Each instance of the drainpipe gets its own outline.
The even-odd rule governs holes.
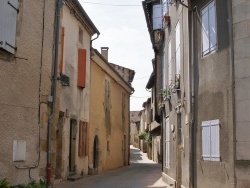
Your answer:
[[[51,175],[51,135],[52,121],[54,117],[55,113],[56,94],[57,75],[58,63],[58,54],[59,40],[60,22],[60,9],[62,5],[62,0],[56,0],[57,2],[56,8],[55,27],[55,43],[54,60],[53,70],[52,81],[52,93],[51,93],[53,101],[52,102],[52,109],[48,120],[47,133],[47,187],[51,188],[51,183],[50,179]]]
[[[191,69],[190,67],[191,75],[191,84],[190,82],[191,88],[191,114],[192,114],[190,127],[189,129],[190,141],[191,139],[190,148],[190,184],[192,188],[196,187],[194,182],[195,180],[195,171],[194,173],[195,165],[195,158],[196,160],[195,153],[195,132],[194,134],[195,127],[194,129],[195,123],[195,85],[194,81],[195,77],[195,70],[194,63],[195,59],[194,55],[196,54],[195,51],[195,44],[196,46],[195,39],[195,19],[194,14],[196,13],[197,9],[195,6],[191,12],[191,40],[192,38],[191,45],[191,51],[192,49],[191,56]]]
[[[235,95],[235,75],[234,56],[234,49],[233,30],[233,20],[232,15],[233,17],[232,10],[232,0],[228,0],[227,7],[228,5],[228,15],[229,19],[228,23],[229,37],[230,49],[229,51],[230,55],[231,71],[232,83],[231,87],[232,95],[232,109],[236,109],[235,106],[236,106]],[[234,187],[236,187],[237,183],[235,170],[236,152],[236,117],[235,110],[233,110],[233,148],[234,148],[232,164],[233,170],[233,178],[234,176],[233,183]]]

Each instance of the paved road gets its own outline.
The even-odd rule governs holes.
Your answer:
[[[53,187],[57,188],[167,188],[167,185],[162,181],[161,176],[161,165],[153,162],[146,157],[146,154],[142,153],[138,148],[131,147],[131,159],[130,166],[128,166],[114,170],[91,176],[88,176],[74,182],[65,182],[58,184]]]

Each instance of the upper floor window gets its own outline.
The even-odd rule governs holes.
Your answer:
[[[172,83],[172,61],[171,46],[171,41],[169,41],[168,48],[168,85],[171,85]]]
[[[162,0],[162,10],[163,16],[168,15],[169,9],[169,0]]]
[[[180,73],[180,26],[179,21],[176,26],[176,74],[179,75]]]
[[[215,1],[211,1],[207,6],[203,8],[201,12],[202,22],[202,56],[204,56],[216,50],[217,46],[217,40],[216,21],[216,16]]]
[[[18,6],[18,0],[1,0],[0,3],[0,48],[4,49],[6,51],[12,53],[10,54],[14,54],[16,50],[16,42],[15,44],[16,36],[16,29],[17,15],[19,11]]]

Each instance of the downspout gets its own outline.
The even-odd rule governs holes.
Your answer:
[[[235,109],[236,104],[235,97],[235,75],[234,56],[234,47],[233,32],[233,28],[232,7],[232,0],[228,0],[228,15],[229,19],[228,23],[229,37],[230,49],[229,51],[230,55],[231,71],[232,83],[231,87],[232,95],[232,109],[234,109],[233,112],[233,133],[234,131],[233,138],[233,152],[234,150],[233,156],[233,160],[232,164],[233,168],[233,178],[234,176],[233,183],[234,187],[236,187],[237,183],[236,175],[235,170],[236,152],[236,116]]]
[[[192,116],[191,119],[191,123],[189,132],[191,143],[189,144],[190,148],[190,165],[189,163],[190,169],[190,187],[194,188],[195,186],[195,182],[194,184],[195,178],[195,171],[194,173],[195,166],[194,168],[195,162],[195,158],[196,160],[195,153],[195,135],[194,131],[195,121],[195,89],[194,91],[195,83],[194,85],[195,71],[194,65],[195,57],[194,59],[195,51],[195,32],[194,15],[197,10],[195,6],[191,12],[191,51],[192,49],[191,56],[191,66],[190,70],[191,74],[191,84],[190,82],[191,88],[191,112]]]
[[[56,0],[57,2],[56,8],[55,29],[55,43],[54,60],[53,70],[52,81],[52,94],[51,92],[52,98],[52,109],[48,120],[47,133],[47,187],[51,187],[51,183],[50,179],[51,175],[51,135],[52,121],[54,117],[55,113],[56,94],[57,75],[58,63],[58,55],[59,41],[60,23],[60,9],[62,5],[62,0]]]

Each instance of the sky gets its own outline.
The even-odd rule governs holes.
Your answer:
[[[109,62],[131,69],[135,71],[135,75],[132,86],[135,90],[130,99],[130,111],[138,111],[143,109],[142,104],[150,97],[151,93],[145,89],[147,83],[153,69],[152,66],[152,60],[154,56],[152,46],[150,39],[142,6],[141,0],[78,0],[90,18],[101,34],[100,34],[99,38],[93,41],[93,47],[100,51],[102,47],[109,47],[108,58]]]

